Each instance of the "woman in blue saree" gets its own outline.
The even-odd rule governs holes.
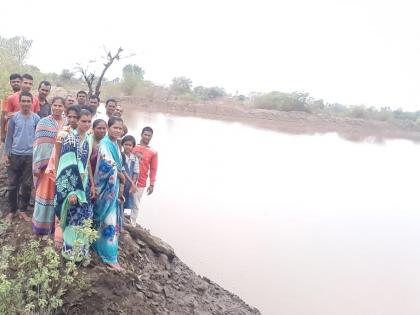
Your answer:
[[[73,129],[62,139],[57,140],[61,143],[59,159],[57,170],[55,201],[55,212],[59,220],[61,229],[63,230],[63,248],[62,253],[65,258],[69,258],[73,256],[73,247],[76,240],[80,240],[84,244],[83,251],[87,254],[88,248],[87,240],[80,239],[74,227],[83,225],[84,221],[88,219],[92,219],[93,213],[91,199],[91,189],[94,194],[93,176],[90,167],[90,157],[92,150],[92,135],[87,132],[90,128],[92,114],[87,110],[81,109],[77,129]],[[77,257],[81,260],[84,257]]]
[[[123,191],[124,193],[124,177],[122,174],[123,169],[121,153],[117,141],[121,136],[123,132],[123,120],[118,117],[111,117],[108,122],[108,135],[103,138],[99,144],[98,159],[94,176],[94,180],[97,198],[94,207],[94,224],[99,233],[99,238],[93,243],[93,248],[105,263],[115,270],[123,270],[118,262],[118,240],[121,227],[120,223],[122,221],[120,209],[120,204],[124,202]]]

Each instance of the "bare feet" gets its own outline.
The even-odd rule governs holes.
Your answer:
[[[18,211],[18,214],[19,218],[27,222],[30,222],[31,220],[31,218],[27,216],[28,215],[24,212]]]
[[[108,268],[111,268],[109,269],[114,270],[120,272],[125,272],[125,269],[121,267],[118,263],[114,264],[109,263],[107,264]]]
[[[63,240],[60,240],[54,239],[55,248],[58,250],[61,250],[63,246]]]
[[[14,217],[14,213],[9,213],[5,218],[5,223],[9,225],[12,223]]]

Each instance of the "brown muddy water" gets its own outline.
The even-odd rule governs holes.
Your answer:
[[[178,256],[200,274],[205,275],[260,309],[263,314],[338,314],[343,315],[366,314],[420,314],[420,211],[420,146],[406,140],[349,142],[334,134],[318,135],[293,135],[253,128],[242,124],[195,118],[137,112],[124,115],[130,131],[138,141],[141,128],[148,125],[156,130],[151,144],[159,151],[159,169],[154,193],[144,198],[139,223],[175,247]]]

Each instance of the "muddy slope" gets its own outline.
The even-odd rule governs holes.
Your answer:
[[[141,227],[134,228],[127,226],[120,242],[120,263],[126,269],[125,273],[111,271],[103,265],[94,253],[90,266],[81,269],[83,276],[92,284],[88,289],[68,291],[65,296],[65,304],[60,314],[168,314],[174,315],[189,314],[261,314],[258,310],[248,305],[237,296],[227,291],[207,278],[199,276],[181,261],[177,257],[174,251],[170,246]],[[34,237],[29,223],[16,220],[0,235],[0,246],[11,245],[17,248]],[[5,200],[6,188],[5,182],[6,176],[3,166],[0,170],[0,208],[4,213],[7,206]]]

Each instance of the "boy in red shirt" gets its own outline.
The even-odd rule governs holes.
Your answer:
[[[18,91],[13,94],[7,98],[7,102],[6,105],[5,110],[7,113],[8,118],[9,118],[15,114],[15,113],[20,111],[20,100],[19,102],[20,91]],[[23,74],[22,76],[21,91],[23,92],[30,92],[33,85],[33,77],[29,74]],[[34,97],[32,101],[31,111],[36,114],[40,111],[40,107],[38,98]]]
[[[153,193],[157,170],[158,162],[158,156],[156,151],[152,149],[149,145],[153,135],[153,129],[150,127],[145,127],[142,131],[141,136],[141,140],[139,145],[135,146],[132,152],[139,158],[140,164],[140,174],[137,183],[138,190],[134,194],[134,198],[135,207],[133,207],[133,211],[130,216],[131,222],[136,222],[138,214],[141,199],[145,188],[147,183],[147,179],[149,176],[149,185],[147,189],[147,194],[149,195]]]

